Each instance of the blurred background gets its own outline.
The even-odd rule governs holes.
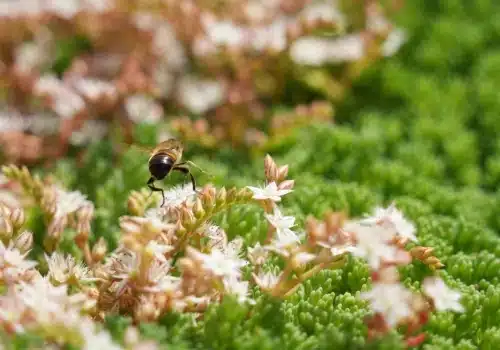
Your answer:
[[[173,136],[207,149],[226,147],[242,150],[263,150],[281,140],[294,130],[313,123],[334,123],[336,107],[345,100],[353,84],[364,71],[380,60],[395,54],[406,40],[405,30],[391,21],[404,7],[404,1],[342,0],[154,0],[135,1],[113,0],[1,0],[0,5],[0,146],[3,163],[44,164],[66,156],[79,156],[89,144],[103,139],[116,141],[117,148],[121,141],[139,142],[142,134],[137,128],[150,130],[146,141],[152,144]]]
[[[499,102],[500,64],[500,4],[492,0],[470,2],[463,0],[436,1],[424,0],[151,0],[137,1],[103,0],[1,0],[0,5],[0,162],[28,165],[31,169],[53,173],[68,186],[79,188],[95,200],[95,185],[135,177],[117,191],[121,193],[142,186],[147,176],[147,156],[125,152],[130,144],[153,146],[172,136],[185,142],[186,158],[196,160],[222,180],[246,186],[242,177],[259,178],[262,157],[267,153],[290,165],[290,176],[318,175],[324,179],[370,184],[388,195],[400,181],[408,183],[409,175],[453,186],[495,190],[500,182]],[[2,177],[0,186],[9,186]]]

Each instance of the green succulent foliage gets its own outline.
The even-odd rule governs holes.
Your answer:
[[[91,50],[92,46],[90,40],[86,37],[82,35],[75,35],[75,36],[64,38],[59,39],[56,43],[56,48],[55,57],[52,66],[50,70],[59,75],[61,75],[68,69],[71,64],[73,59],[78,55]]]
[[[2,345],[4,349],[9,350],[35,349],[43,348],[44,343],[44,339],[35,334],[31,333],[18,334],[13,337],[7,336],[2,332],[0,334],[0,340]]]
[[[132,319],[130,317],[126,317],[117,315],[107,316],[104,323],[105,328],[109,331],[114,341],[119,342],[117,343],[122,343],[126,330],[132,323]]]
[[[374,208],[394,202],[415,224],[420,245],[431,246],[446,267],[439,273],[449,286],[462,292],[465,312],[461,314],[446,312],[433,315],[425,329],[427,337],[420,349],[496,349],[500,341],[500,217],[497,209],[500,203],[500,122],[500,69],[500,2],[492,0],[469,1],[461,0],[435,1],[407,1],[399,20],[408,31],[409,40],[399,54],[369,69],[354,86],[352,92],[337,109],[335,125],[317,125],[298,131],[267,149],[278,164],[290,164],[290,177],[296,181],[295,191],[283,198],[282,207],[285,214],[295,216],[299,228],[309,214],[319,218],[328,210],[344,210],[352,216],[361,216]],[[395,332],[373,342],[367,342],[364,318],[369,312],[367,305],[357,297],[370,286],[369,269],[361,260],[350,258],[344,269],[324,271],[304,283],[295,294],[283,301],[272,299],[255,290],[255,306],[243,306],[228,298],[219,306],[212,305],[202,318],[181,314],[168,314],[154,324],[141,324],[139,328],[144,337],[154,339],[171,349],[404,349],[401,335]],[[59,161],[55,174],[68,188],[80,190],[96,204],[96,218],[93,228],[94,239],[103,236],[115,247],[119,234],[118,217],[126,213],[126,202],[130,191],[143,188],[148,178],[147,156],[131,148],[119,157],[115,156],[110,142],[101,142],[90,146],[80,165],[71,158]],[[263,184],[263,159],[223,148],[209,151],[187,143],[184,155],[213,176],[196,173],[197,182],[229,187]],[[213,220],[225,229],[231,239],[241,234],[248,246],[262,241],[267,231],[262,209],[255,205],[240,205],[220,214]],[[424,264],[416,262],[401,269],[404,284],[418,291],[422,279],[431,273]],[[107,319],[105,324],[116,340],[122,340],[130,319],[116,316]],[[35,209],[29,216],[29,225],[34,231],[36,244],[41,245],[44,228]],[[141,144],[154,145],[152,129],[141,125],[137,131]],[[16,338],[13,349],[27,347],[35,338],[21,336]],[[63,250],[76,254],[69,230],[63,240]],[[188,180],[175,174],[162,184],[165,188]],[[276,268],[274,262],[265,268]]]

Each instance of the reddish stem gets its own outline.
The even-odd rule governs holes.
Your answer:
[[[425,340],[426,334],[424,333],[422,333],[415,336],[411,337],[410,337],[406,339],[406,343],[407,347],[415,347],[421,345]]]

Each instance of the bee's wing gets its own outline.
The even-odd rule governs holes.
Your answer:
[[[134,143],[121,142],[122,145],[126,148],[133,148],[138,150],[144,153],[151,154],[152,154],[154,148],[136,144]]]
[[[175,139],[172,138],[164,141],[158,144],[155,148],[156,149],[173,149],[177,150],[182,151],[183,147],[182,143],[179,140]]]

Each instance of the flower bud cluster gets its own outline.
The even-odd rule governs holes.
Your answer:
[[[132,215],[139,216],[143,216],[147,208],[153,203],[153,199],[151,194],[147,189],[143,189],[139,191],[132,191],[128,199],[127,206],[128,210]]]
[[[459,301],[461,294],[448,288],[438,276],[428,277],[423,281],[423,293],[412,292],[401,282],[398,268],[412,263],[415,258],[428,265],[432,272],[444,266],[438,259],[432,255],[432,248],[418,246],[408,249],[408,242],[417,242],[416,229],[412,223],[404,217],[402,212],[393,203],[386,208],[376,207],[372,214],[361,219],[344,225],[343,229],[351,236],[354,242],[353,255],[364,258],[370,266],[372,279],[372,289],[361,294],[361,298],[368,301],[373,312],[372,316],[367,319],[369,338],[385,334],[393,328],[404,325],[406,327],[405,340],[408,346],[417,346],[425,340],[425,333],[421,332],[422,327],[428,322],[431,312],[449,310],[460,312],[464,310]],[[443,306],[438,308],[434,305]]]
[[[91,224],[94,214],[94,205],[83,194],[78,191],[68,191],[52,183],[48,177],[42,181],[38,176],[32,176],[26,167],[20,168],[14,165],[9,165],[2,168],[4,175],[8,178],[19,183],[25,195],[41,208],[44,215],[44,219],[47,230],[43,240],[44,247],[48,253],[56,250],[62,239],[62,234],[66,228],[72,228],[78,233],[75,237],[75,242],[84,254],[85,260],[88,265],[92,264],[92,253],[89,244],[89,239],[91,232]],[[22,215],[15,220],[24,220]],[[102,252],[103,243],[101,243],[99,248]]]
[[[236,256],[235,242],[227,242],[227,236],[223,230],[209,221],[214,215],[232,205],[247,202],[251,199],[251,193],[245,189],[217,189],[209,184],[196,193],[187,185],[173,188],[165,193],[165,203],[163,207],[147,209],[144,201],[140,205],[142,195],[136,191],[129,199],[129,207],[133,213],[139,214],[138,208],[144,212],[143,216],[124,216],[119,219],[122,232],[120,249],[112,253],[106,262],[100,266],[98,275],[102,278],[99,303],[101,310],[111,310],[116,307],[120,310],[133,310],[136,318],[142,320],[153,320],[172,310],[199,312],[205,309],[210,302],[220,301],[224,294],[235,294],[241,301],[246,300],[248,282],[240,281],[239,268],[246,264]],[[235,265],[235,273],[228,276],[222,276],[217,272],[218,264],[224,267],[232,261]],[[174,264],[179,255],[183,257]]]
[[[0,239],[5,243],[14,238],[17,238],[20,234],[20,229],[24,226],[25,216],[24,211],[20,208],[14,208],[12,209],[0,203]]]
[[[259,242],[255,246],[248,248],[248,258],[254,266],[254,270],[252,274],[254,282],[263,290],[276,297],[282,297],[290,295],[300,286],[302,282],[311,277],[323,269],[341,267],[344,263],[343,254],[348,250],[349,240],[345,239],[341,244],[336,241],[336,251],[326,243],[338,230],[334,228],[334,219],[329,220],[328,229],[332,229],[331,233],[322,232],[325,228],[311,218],[308,219],[305,232],[295,232],[295,217],[284,215],[276,203],[281,202],[281,197],[293,191],[294,181],[286,179],[288,172],[288,165],[278,166],[270,155],[266,155],[264,163],[264,170],[266,181],[270,184],[264,189],[249,187],[254,194],[253,199],[259,202],[264,207],[266,220],[269,222],[266,244],[262,247]],[[284,269],[278,273],[264,269],[264,265],[270,254],[275,254],[285,261]],[[339,217],[338,221],[342,223],[343,218]]]

